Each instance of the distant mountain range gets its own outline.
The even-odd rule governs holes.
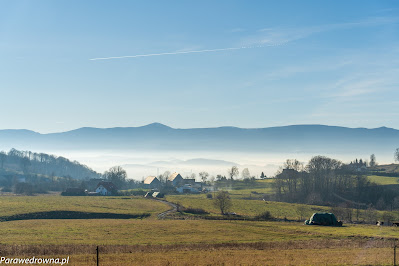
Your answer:
[[[27,130],[0,130],[0,150],[10,147],[27,150],[57,149],[80,150],[144,150],[149,151],[156,150],[165,151],[169,150],[178,151],[216,151],[253,152],[292,152],[325,153],[365,152],[372,153],[382,151],[387,152],[394,151],[399,145],[399,130],[383,127],[373,129],[361,128],[350,128],[334,126],[316,125],[298,125],[250,129],[232,127],[177,129],[158,123],[154,123],[142,127],[110,128],[104,129],[87,127],[60,133],[42,134]]]

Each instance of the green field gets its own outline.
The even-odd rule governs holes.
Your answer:
[[[380,176],[372,175],[373,176],[368,176],[369,180],[376,183],[376,184],[385,185],[399,184],[399,178],[397,177]]]

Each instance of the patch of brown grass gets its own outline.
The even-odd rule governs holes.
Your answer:
[[[390,248],[394,245],[391,239],[375,239],[356,238],[354,239],[316,239],[304,241],[303,240],[278,242],[277,241],[244,243],[235,242],[225,243],[206,243],[184,244],[154,245],[105,245],[99,246],[100,254],[127,253],[146,253],[180,251],[203,251],[226,250],[282,250],[305,249],[339,249],[343,248],[350,249]],[[97,245],[0,245],[0,253],[3,256],[12,256],[19,255],[30,256],[58,255],[67,254],[71,255],[82,254],[95,254]]]
[[[246,249],[242,250],[227,249],[223,250],[178,250],[151,252],[123,253],[115,254],[101,254],[99,259],[100,265],[391,265],[393,261],[392,249],[386,248],[367,248],[369,249],[357,248],[350,249],[344,248],[336,249],[307,249],[269,250]],[[69,265],[95,265],[96,259],[94,254],[92,255],[79,255],[71,256]]]

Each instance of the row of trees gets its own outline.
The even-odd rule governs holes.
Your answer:
[[[369,181],[365,172],[360,170],[356,167],[353,167],[353,163],[349,164],[345,164],[338,160],[329,158],[324,156],[315,156],[305,165],[296,159],[288,160],[284,163],[284,168],[277,173],[274,185],[277,200],[292,202],[299,202],[311,204],[327,204],[335,202],[350,202],[354,205],[372,204],[376,205],[380,202],[384,202],[384,206],[391,204],[398,195],[398,192],[392,188],[388,187],[379,186]]]

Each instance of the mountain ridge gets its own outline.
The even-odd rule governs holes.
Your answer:
[[[48,135],[70,133],[79,131],[98,130],[104,131],[109,130],[119,130],[142,129],[146,129],[150,128],[155,129],[163,129],[186,130],[193,130],[216,129],[231,129],[254,130],[276,129],[289,128],[316,127],[323,128],[337,128],[342,129],[365,130],[388,130],[399,131],[399,129],[392,128],[384,126],[379,127],[375,128],[355,127],[350,127],[330,125],[318,124],[297,124],[281,126],[263,127],[256,127],[252,128],[232,126],[207,127],[199,128],[195,127],[191,128],[174,128],[158,122],[154,122],[146,125],[134,127],[110,127],[106,128],[94,127],[82,127],[70,130],[58,132],[45,133],[41,133],[33,130],[27,129],[0,129],[0,132],[14,132],[30,133],[42,135]]]
[[[39,150],[43,148],[47,149],[106,150],[112,149],[117,150],[152,150],[211,151],[211,150],[224,151],[256,152],[260,151],[281,152],[308,152],[312,153],[339,152],[364,152],[371,153],[383,150],[387,152],[394,149],[399,141],[399,130],[385,127],[373,128],[351,128],[338,126],[318,125],[294,125],[274,127],[258,128],[219,127],[211,128],[190,128],[186,129],[174,128],[158,123],[153,123],[139,127],[126,127],[100,128],[86,127],[64,132],[43,134],[27,130],[0,130],[0,150],[4,149],[4,144],[21,149]]]

